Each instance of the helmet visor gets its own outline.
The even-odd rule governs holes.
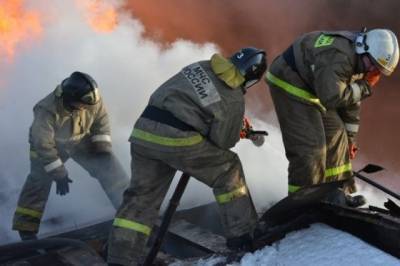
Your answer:
[[[252,86],[258,82],[260,80],[258,79],[254,79],[246,81],[245,82],[243,85],[244,88],[246,89]]]
[[[250,60],[248,67],[247,65],[246,73],[245,77],[246,81],[244,85],[247,88],[253,85],[259,81],[266,70],[266,63],[265,54],[261,53],[259,53]]]
[[[95,89],[87,93],[80,98],[80,102],[84,103],[85,104],[92,105],[96,104],[99,100],[99,93],[97,88],[95,88]]]
[[[369,55],[368,57],[370,60],[374,65],[382,74],[386,76],[390,76],[391,75],[393,71],[391,71],[386,68],[378,62],[373,57]]]

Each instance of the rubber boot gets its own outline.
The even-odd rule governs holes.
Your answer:
[[[361,206],[365,204],[366,204],[366,198],[362,195],[350,196],[352,195],[346,195],[345,198],[346,205],[350,207],[356,208]]]
[[[226,242],[226,245],[230,250],[235,251],[251,251],[253,244],[252,246],[253,239],[249,233],[247,233],[238,237],[228,238]]]
[[[31,231],[27,231],[22,230],[18,231],[20,237],[22,241],[33,240],[37,240],[37,237],[36,232]]]
[[[325,201],[333,204],[340,205],[346,205],[346,196],[343,190],[341,189],[336,189],[336,190],[329,194],[328,194],[324,200]]]

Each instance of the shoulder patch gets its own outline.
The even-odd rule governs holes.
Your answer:
[[[317,48],[331,45],[334,41],[335,37],[327,35],[321,34],[316,41],[314,45],[315,48]]]
[[[184,75],[187,80],[188,80],[200,101],[203,106],[205,107],[213,103],[217,102],[221,100],[220,96],[214,84],[211,79],[206,72],[199,63],[194,63],[182,69],[181,73]]]

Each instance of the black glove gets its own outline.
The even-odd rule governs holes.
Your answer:
[[[63,196],[69,193],[69,183],[70,183],[74,182],[68,177],[68,173],[64,166],[63,165],[59,167],[50,172],[49,174],[53,179],[56,183],[56,194]]]
[[[91,152],[97,154],[102,154],[111,153],[112,149],[112,146],[110,142],[100,141],[96,141],[91,143]]]
[[[69,194],[69,183],[70,183],[74,182],[67,176],[65,176],[65,178],[59,180],[55,180],[56,184],[56,194],[60,195],[62,196],[67,194],[68,192]]]

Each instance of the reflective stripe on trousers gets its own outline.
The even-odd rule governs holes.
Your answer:
[[[246,186],[242,186],[230,192],[221,194],[215,196],[217,202],[221,204],[227,203],[233,200],[233,199],[241,197],[247,195],[247,190]]]
[[[18,207],[17,206],[16,213],[29,216],[36,218],[41,219],[43,213],[38,211],[26,208]]]
[[[266,79],[278,87],[284,90],[288,93],[302,99],[307,101],[308,102],[318,106],[321,110],[325,112],[326,108],[322,105],[319,99],[314,95],[305,90],[292,85],[283,80],[280,79],[269,72],[267,72],[266,77]]]
[[[351,163],[349,163],[336,167],[330,168],[325,170],[325,177],[329,177],[341,174],[345,172],[352,171],[352,167]]]
[[[175,138],[165,137],[157,135],[138,129],[135,128],[132,133],[131,136],[138,139],[157,144],[167,146],[181,147],[182,146],[190,146],[195,145],[199,143],[203,140],[203,137],[199,134],[190,137],[182,138]]]
[[[351,163],[349,163],[336,167],[330,168],[325,170],[325,177],[329,177],[337,175],[350,171],[352,171],[352,167]],[[291,185],[289,183],[288,189],[289,193],[293,193],[301,189],[301,186]]]
[[[302,187],[300,186],[291,185],[289,184],[288,188],[288,192],[291,193],[293,193],[297,191]]]
[[[151,232],[151,228],[148,226],[134,221],[121,218],[115,218],[113,224],[113,226],[119,227],[135,231],[143,234],[147,236],[149,236]]]
[[[36,151],[32,150],[30,150],[30,157],[31,159],[35,159],[38,158],[38,155]]]

